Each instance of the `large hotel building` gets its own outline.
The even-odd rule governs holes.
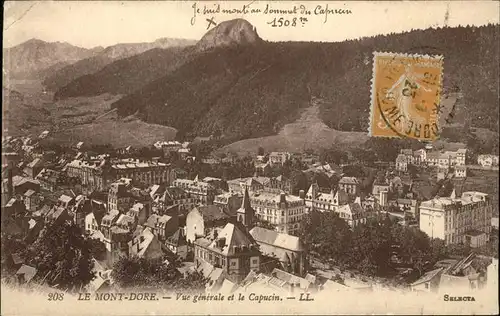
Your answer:
[[[135,182],[140,182],[146,185],[159,184],[165,183],[170,185],[175,178],[175,174],[168,164],[154,161],[148,161],[130,158],[112,161],[108,159],[96,160],[74,160],[66,165],[64,169],[69,177],[76,177],[80,178],[82,185],[91,190],[103,191],[108,190],[111,183],[120,178],[127,178],[131,179]]]
[[[492,210],[493,206],[490,198],[487,194],[479,192],[464,192],[460,198],[456,198],[453,193],[451,197],[440,197],[427,201],[422,202],[420,206],[420,229],[432,238],[439,238],[443,240],[448,244],[464,243],[468,244],[472,247],[479,247],[483,245],[488,241],[491,230],[491,226]]]

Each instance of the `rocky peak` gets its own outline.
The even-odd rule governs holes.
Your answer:
[[[262,41],[256,31],[255,27],[247,21],[243,19],[234,19],[232,20],[222,22],[205,34],[196,46],[199,51],[209,50],[217,47],[221,47],[237,45],[250,45]]]

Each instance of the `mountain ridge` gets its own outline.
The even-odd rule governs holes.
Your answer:
[[[458,92],[464,95],[456,112],[453,123],[458,125],[456,133],[466,136],[469,126],[485,128],[498,133],[498,122],[492,113],[497,113],[498,78],[499,66],[493,61],[498,60],[499,50],[495,44],[499,33],[498,24],[478,27],[433,28],[332,43],[310,42],[267,42],[259,39],[249,45],[223,40],[219,46],[205,46],[203,51],[191,46],[173,53],[167,58],[161,52],[155,57],[147,52],[110,64],[101,71],[78,79],[58,91],[55,97],[62,98],[103,93],[128,94],[112,104],[121,116],[136,114],[146,122],[165,125],[178,129],[180,137],[219,135],[230,141],[274,135],[284,126],[295,121],[309,104],[312,95],[323,99],[319,109],[321,118],[328,127],[340,131],[366,132],[369,124],[370,84],[372,73],[373,51],[386,51],[417,54],[437,54],[445,56],[443,85],[445,94]],[[167,65],[159,69],[157,65]]]
[[[499,110],[496,106],[498,64],[494,65],[494,60],[498,60],[498,48],[494,45],[499,29],[498,25],[481,27],[429,29],[336,43],[263,42],[254,46],[219,47],[192,60],[173,72],[146,85],[114,103],[120,116],[138,112],[144,120],[177,128],[179,133],[200,135],[221,134],[235,140],[276,134],[279,128],[297,118],[299,109],[306,107],[311,94],[326,100],[320,109],[321,117],[329,127],[342,131],[367,131],[369,122],[370,84],[372,69],[373,51],[378,50],[412,53],[439,53],[445,55],[444,80],[445,93],[459,89],[465,96],[462,108],[457,111],[455,119],[462,117],[460,124],[488,128],[498,132],[498,123],[490,114]],[[438,43],[439,47],[429,48],[428,42]],[[474,78],[485,78],[480,83]]]
[[[113,62],[140,54],[152,49],[160,48],[185,47],[194,44],[195,41],[176,38],[161,38],[152,42],[136,43],[121,43],[104,48],[96,55],[89,58],[83,59],[71,64],[56,70],[51,73],[46,74],[43,83],[48,90],[55,91],[65,86],[78,78],[86,75],[90,75],[97,72]]]
[[[93,56],[97,51],[76,46],[63,42],[47,42],[34,38],[27,41],[9,48],[3,48],[4,60],[4,69],[8,75],[13,78],[28,78],[36,76],[38,72],[59,63],[71,63],[81,59]]]

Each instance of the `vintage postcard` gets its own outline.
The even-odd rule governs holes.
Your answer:
[[[1,315],[353,315],[378,314],[459,315],[498,314],[499,141],[500,4],[496,1],[248,1],[5,1],[3,25],[1,253]]]

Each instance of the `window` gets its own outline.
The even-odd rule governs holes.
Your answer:
[[[252,262],[252,264],[255,264],[253,265],[258,264],[258,259],[253,259]]]
[[[236,261],[231,261],[231,266],[236,266]]]

